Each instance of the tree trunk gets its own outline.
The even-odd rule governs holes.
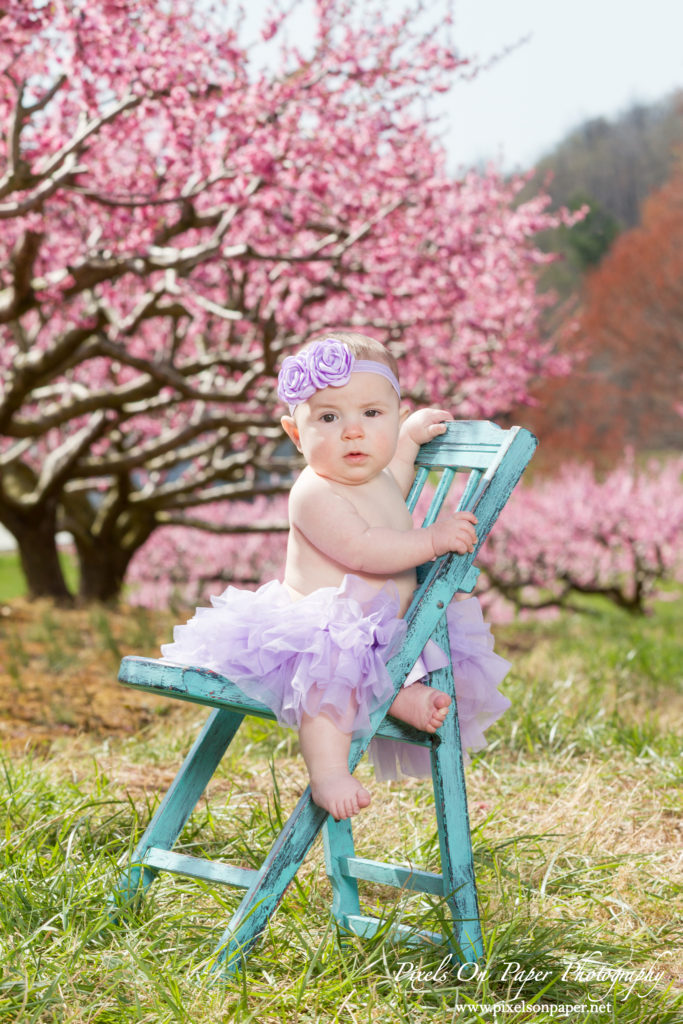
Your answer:
[[[79,599],[84,602],[96,601],[106,603],[115,603],[120,595],[128,565],[134,552],[126,550],[116,543],[100,539],[95,541],[91,537],[75,539],[80,569]]]
[[[72,603],[73,597],[67,587],[59,560],[56,541],[57,529],[57,510],[55,502],[46,502],[38,508],[25,510],[3,504],[0,514],[0,521],[13,534],[18,546],[21,565],[26,581],[30,598],[50,598],[61,604]]]

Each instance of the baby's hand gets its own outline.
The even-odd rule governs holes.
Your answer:
[[[415,444],[420,445],[446,432],[446,422],[454,419],[448,411],[432,408],[419,410],[409,415],[403,425],[403,429]]]
[[[471,553],[477,541],[477,536],[473,525],[477,523],[477,519],[473,512],[460,511],[447,518],[438,521],[428,528],[431,532],[432,543],[436,557],[449,552],[455,552],[459,554]]]

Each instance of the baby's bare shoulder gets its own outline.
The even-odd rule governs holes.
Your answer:
[[[334,482],[320,476],[306,466],[290,491],[289,506],[290,521],[301,520],[303,516],[308,519],[312,515],[324,516],[329,515],[336,515],[348,511],[352,506],[345,488],[338,485]]]
[[[317,474],[307,466],[301,473],[290,490],[290,503],[296,503],[332,493],[332,488],[330,482]]]

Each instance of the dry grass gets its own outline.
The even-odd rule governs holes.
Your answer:
[[[168,702],[140,692],[125,690],[116,683],[116,675],[121,656],[131,653],[157,655],[160,639],[167,636],[171,625],[167,616],[152,615],[138,608],[134,613],[98,608],[63,610],[45,601],[32,602],[19,599],[0,607],[0,741],[6,750],[40,749],[48,754],[64,741],[69,745],[86,737],[89,741],[134,734],[171,710]]]
[[[656,966],[659,973],[655,994],[613,993],[611,1016],[572,1016],[578,1020],[650,1021],[662,1024],[683,1021],[683,963],[680,727],[683,720],[678,605],[663,605],[651,620],[637,621],[606,611],[599,617],[506,628],[502,635],[515,666],[507,686],[515,711],[495,727],[492,746],[468,773],[469,802],[490,976],[476,985],[454,981],[417,992],[394,978],[404,951],[381,939],[341,946],[327,916],[331,894],[317,845],[251,959],[248,975],[217,993],[203,986],[200,971],[237,899],[232,893],[166,877],[156,884],[140,917],[121,928],[102,927],[104,900],[131,834],[143,827],[207,712],[125,690],[115,682],[116,664],[123,653],[152,653],[169,632],[169,618],[86,611],[68,612],[17,603],[0,621],[0,688],[7,775],[4,799],[7,819],[0,873],[5,938],[0,943],[11,980],[0,984],[0,1021],[165,1021],[375,1021],[488,1020],[473,1004],[512,995],[502,980],[503,965],[512,961],[555,970],[549,1001],[602,997],[604,984],[561,982],[562,966],[593,949],[612,967]],[[185,848],[239,863],[256,863],[307,783],[293,734],[252,720],[234,743],[183,835]],[[358,853],[439,869],[430,786],[422,781],[377,785],[366,765],[360,767],[374,801],[355,826]],[[439,924],[440,908],[420,898],[389,898],[380,887],[363,887],[367,907]],[[505,1022],[554,1018],[509,1012]],[[268,764],[277,766],[274,792]]]

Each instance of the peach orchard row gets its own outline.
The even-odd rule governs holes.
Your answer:
[[[631,612],[643,612],[658,586],[665,581],[683,580],[683,568],[679,540],[683,527],[683,460],[678,457],[637,466],[631,456],[600,479],[588,464],[565,464],[555,477],[520,484],[477,559],[483,573],[478,590],[499,618],[506,609],[542,609],[574,606],[579,594],[599,594]],[[211,531],[175,527],[159,528],[132,561],[127,580],[133,602],[150,607],[202,603],[228,585],[253,586],[282,575],[286,542],[286,495],[269,498],[208,506],[201,511]],[[256,532],[219,533],[226,529],[247,530],[256,527]]]

